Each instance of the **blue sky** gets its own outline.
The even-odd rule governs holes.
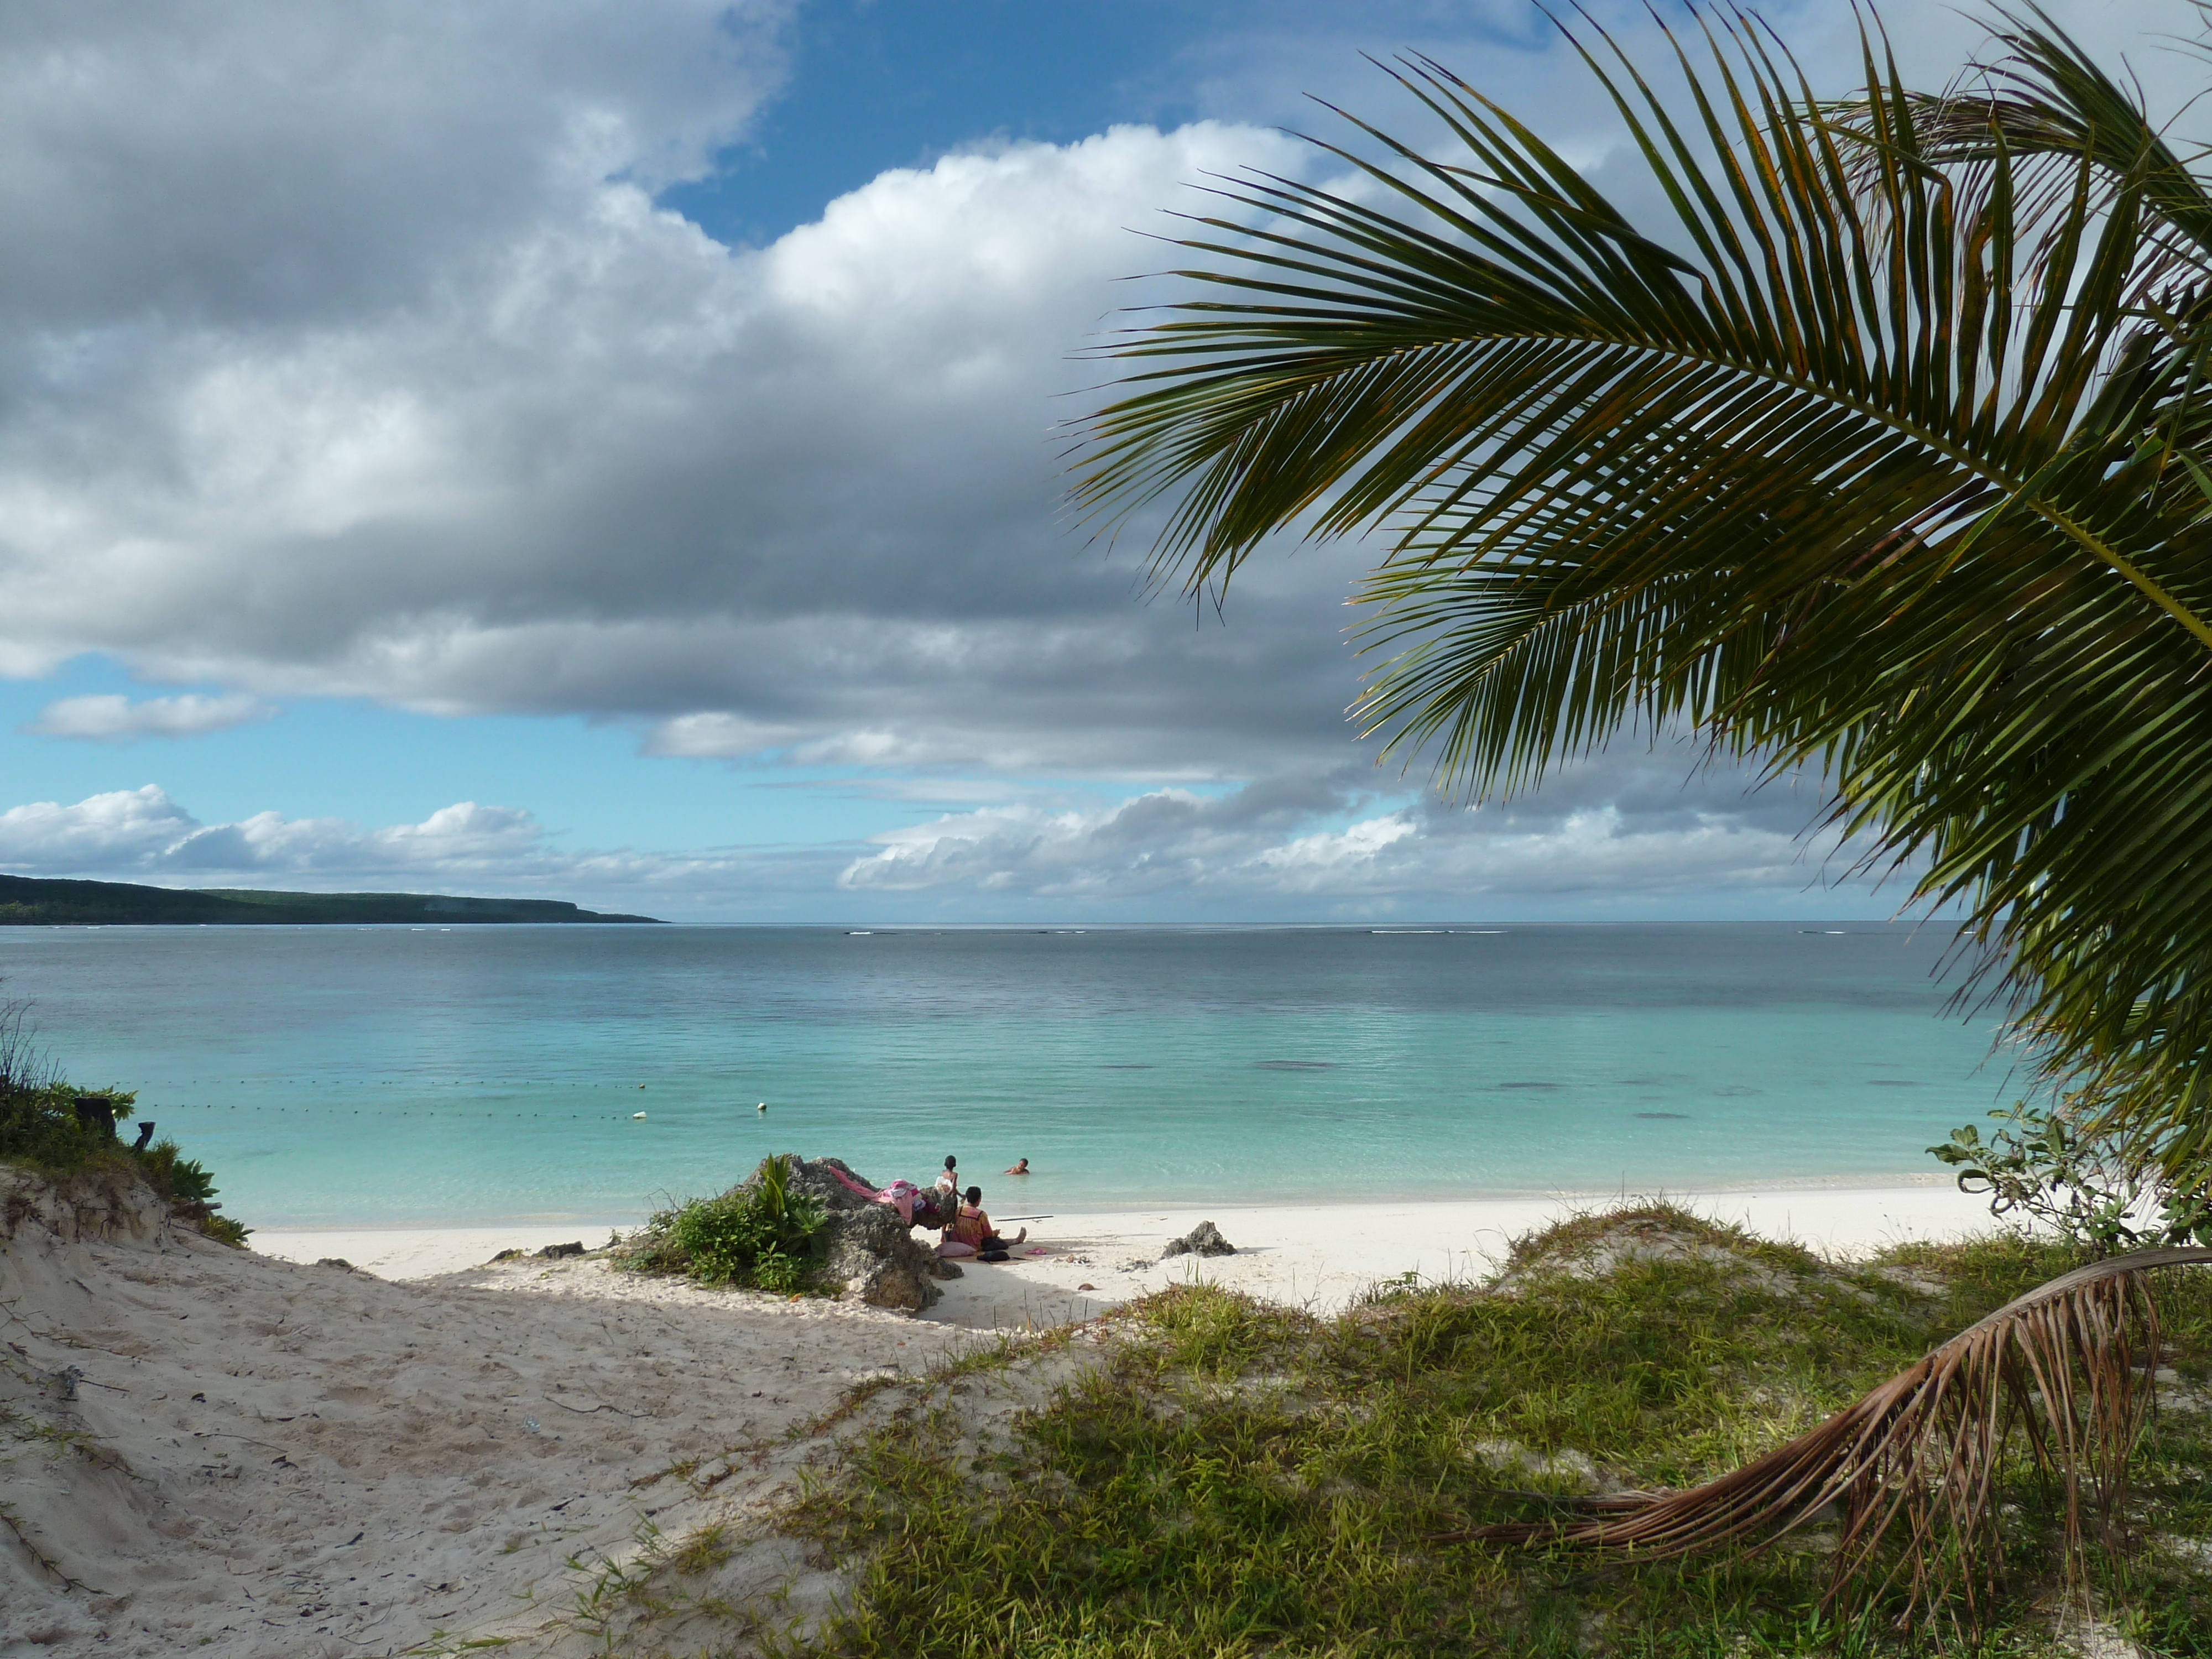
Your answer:
[[[1575,68],[1533,9],[1515,0],[1387,5],[643,1],[313,7],[234,0],[173,13],[95,1],[0,16],[0,202],[15,231],[0,274],[0,870],[170,883],[529,892],[709,921],[1324,921],[1888,914],[1896,897],[1840,885],[1828,847],[1799,838],[1817,799],[1629,744],[1514,805],[1468,812],[1375,765],[1342,720],[1359,672],[1340,634],[1356,549],[1266,558],[1219,619],[1144,591],[1137,557],[1091,547],[1060,514],[1054,432],[1097,371],[1076,359],[1146,287],[1163,218],[1208,171],[1317,165],[1279,126],[1328,127],[1314,94],[1414,126],[1361,52],[1427,50],[1506,97],[1602,177],[1618,147]],[[2148,1],[2064,9],[2089,40],[2145,57],[2153,88],[2183,80],[2148,42],[2191,14]],[[1797,3],[1770,11],[1819,74],[1849,70],[1845,8]],[[1940,77],[1974,39],[1953,14],[1893,17],[1902,52]],[[1633,45],[1650,25],[1626,4],[1606,12]]]

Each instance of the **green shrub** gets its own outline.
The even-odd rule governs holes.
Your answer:
[[[204,1203],[217,1193],[210,1172],[196,1160],[180,1158],[180,1149],[175,1141],[165,1139],[145,1149],[139,1160],[156,1189],[173,1200],[191,1203]]]
[[[81,1124],[74,1103],[80,1096],[100,1098],[111,1103],[118,1121],[130,1116],[136,1094],[114,1089],[82,1091],[64,1081],[48,1081],[33,1087],[0,1088],[0,1160],[21,1164],[51,1173],[66,1173],[82,1168],[118,1147],[106,1130]]]
[[[234,1248],[244,1249],[252,1231],[233,1218],[218,1214],[210,1214],[201,1218],[198,1224],[205,1235]]]
[[[702,1284],[745,1285],[787,1294],[804,1289],[813,1272],[812,1246],[824,1219],[819,1201],[789,1188],[787,1165],[781,1157],[769,1157],[747,1183],[714,1198],[696,1200],[654,1217],[648,1228],[665,1241],[638,1263],[649,1270],[679,1270]]]
[[[1972,1123],[1954,1130],[1949,1140],[1927,1150],[1957,1171],[1960,1190],[1989,1198],[1993,1214],[2048,1229],[2071,1243],[2100,1255],[2148,1248],[2212,1243],[2212,1180],[2175,1181],[2154,1158],[2118,1135],[2098,1131],[2096,1103],[2070,1095],[2047,1110],[2023,1101],[1990,1114],[2000,1126],[1986,1141]]]
[[[67,1082],[36,1038],[28,1001],[0,1000],[0,1164],[13,1164],[49,1175],[67,1175],[91,1168],[136,1165],[178,1215],[225,1243],[242,1247],[251,1230],[216,1213],[211,1200],[216,1191],[210,1171],[195,1160],[182,1158],[176,1142],[168,1139],[143,1149],[120,1143],[106,1128],[82,1123],[76,1108],[80,1097],[104,1101],[118,1122],[132,1116],[137,1094],[116,1088],[81,1089]]]
[[[81,1125],[74,1104],[79,1095],[96,1095],[112,1103],[118,1120],[130,1115],[134,1096],[117,1090],[80,1091],[64,1082],[31,1091],[0,1094],[0,1163],[12,1164],[47,1175],[64,1176],[101,1167],[135,1166],[179,1216],[222,1242],[242,1248],[252,1230],[216,1212],[211,1201],[218,1191],[210,1170],[197,1160],[183,1157],[176,1141],[164,1139],[142,1150],[121,1142],[104,1129]]]
[[[243,1248],[252,1231],[236,1221],[216,1213],[219,1207],[211,1201],[218,1190],[208,1169],[196,1160],[182,1157],[177,1142],[165,1139],[141,1151],[125,1148],[124,1155],[136,1159],[155,1188],[170,1203],[176,1214],[198,1226],[206,1235],[234,1247]]]

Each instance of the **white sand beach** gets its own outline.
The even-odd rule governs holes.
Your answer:
[[[0,1366],[0,1652],[86,1656],[399,1654],[432,1639],[514,1632],[572,1606],[586,1566],[767,1500],[811,1454],[804,1429],[866,1376],[915,1370],[1000,1333],[1085,1317],[1189,1275],[1326,1310],[1384,1278],[1467,1278],[1486,1271],[1514,1236],[1601,1200],[1590,1198],[1065,1214],[1031,1225],[1044,1255],[968,1267],[921,1317],[811,1298],[790,1300],[613,1273],[593,1259],[483,1262],[493,1253],[578,1238],[572,1227],[262,1233],[252,1251],[234,1251],[125,1202],[68,1204],[0,1171],[0,1304],[7,1316]],[[1986,1209],[1946,1184],[1668,1194],[1702,1212],[1832,1251],[1962,1235],[1990,1225]],[[1211,1218],[1238,1249],[1234,1256],[1158,1259],[1162,1243]],[[797,1608],[835,1588],[800,1561],[769,1553],[760,1570],[793,1585]],[[731,1474],[711,1486],[670,1474],[696,1461]]]
[[[1948,1176],[1878,1185],[1785,1184],[1745,1189],[1467,1200],[1463,1201],[1282,1206],[1220,1204],[1186,1208],[1060,1212],[1028,1224],[1033,1246],[1047,1251],[998,1266],[972,1264],[921,1322],[991,1331],[1088,1316],[1190,1276],[1320,1312],[1335,1311],[1376,1282],[1414,1273],[1425,1282],[1481,1277],[1501,1261],[1510,1241],[1580,1211],[1662,1196],[1697,1213],[1827,1253],[1857,1254],[1905,1240],[1954,1240],[1993,1225],[1986,1201],[1960,1193]],[[252,1241],[258,1253],[301,1263],[334,1256],[387,1279],[425,1281],[478,1267],[503,1249],[532,1250],[562,1242],[605,1244],[607,1234],[572,1224],[445,1229],[260,1231]],[[1210,1218],[1237,1249],[1235,1256],[1159,1258],[1162,1246]]]

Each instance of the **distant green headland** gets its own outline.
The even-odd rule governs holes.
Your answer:
[[[565,902],[394,893],[318,893],[231,890],[174,890],[136,884],[82,880],[32,878],[0,875],[0,926],[126,925],[322,925],[391,923],[609,923],[659,924],[660,918],[591,912]]]

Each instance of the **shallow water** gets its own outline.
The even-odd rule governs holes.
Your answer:
[[[41,1036],[76,1082],[140,1089],[140,1109],[216,1170],[228,1213],[258,1225],[424,1224],[532,1218],[625,1221],[668,1198],[721,1188],[769,1150],[841,1154],[872,1178],[929,1178],[949,1151],[999,1215],[1169,1201],[1455,1196],[1932,1173],[1924,1147],[2009,1097],[1990,1022],[1948,1016],[1935,969],[1949,930],[1810,923],[1634,925],[1441,931],[1311,929],[945,933],[601,927],[0,929],[0,991],[34,1000]],[[1038,1173],[1021,1182],[995,1173],[1024,1154]]]

